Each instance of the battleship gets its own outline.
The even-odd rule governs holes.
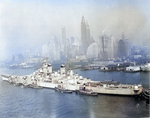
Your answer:
[[[61,85],[66,88],[64,89],[66,90],[61,89],[60,91],[64,91],[65,93],[65,90],[74,92],[75,91],[79,91],[82,93],[87,93],[86,89],[90,86],[90,91],[97,94],[103,94],[122,95],[140,95],[141,92],[142,94],[143,89],[142,85],[131,85],[121,84],[112,80],[106,81],[92,81],[91,79],[85,78],[76,74],[73,73],[73,70],[69,69],[66,69],[65,65],[61,65],[60,70],[56,72],[55,73],[52,69],[52,65],[46,61],[44,62],[43,62],[40,68],[31,74],[29,75],[20,76],[14,75],[1,74],[1,79],[15,85],[20,85],[24,87],[43,88],[49,88],[53,89],[58,90],[58,86]],[[80,87],[81,88],[82,88],[85,87],[85,91],[81,91]]]

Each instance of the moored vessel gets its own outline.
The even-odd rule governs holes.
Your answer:
[[[139,66],[128,66],[130,67],[126,67],[125,72],[129,72],[133,73],[136,72],[140,72],[141,71],[141,67]]]
[[[74,91],[67,89],[68,88],[61,86],[63,85],[57,85],[59,86],[55,87],[55,90],[60,92],[63,93],[72,93]]]
[[[141,67],[141,70],[144,72],[149,72],[150,70],[150,63],[149,63],[145,64],[145,65]]]
[[[1,75],[2,79],[3,80],[7,81],[16,85],[20,85],[28,87],[39,88],[49,88],[56,89],[60,91],[66,92],[79,91],[80,93],[92,95],[99,94],[103,94],[122,95],[139,95],[142,91],[142,86],[140,85],[128,85],[120,84],[119,82],[111,81],[113,80],[107,81],[103,81],[101,82],[97,81],[93,81],[89,79],[83,77],[73,73],[73,70],[66,70],[65,66],[63,65],[61,65],[60,69],[58,72],[54,72],[52,69],[52,65],[46,62],[43,62],[42,66],[38,70],[33,73],[29,75],[22,76],[10,75],[3,74]],[[68,89],[62,88],[58,88],[58,85],[66,86],[67,88]],[[85,85],[86,87],[86,91],[84,90],[79,89]]]

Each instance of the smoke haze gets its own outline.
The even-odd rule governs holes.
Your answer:
[[[124,32],[126,38],[136,43],[142,44],[145,41],[149,41],[150,37],[149,33],[150,19],[150,13],[147,12],[150,10],[148,5],[149,1],[131,0],[127,1],[121,0],[123,1],[116,0],[113,2],[108,0],[104,1],[62,1],[51,1],[45,0],[41,1],[32,0],[34,1],[26,0],[19,0],[21,1],[16,0],[12,1],[13,0],[4,1],[0,0],[0,43],[1,51],[0,56],[1,60],[6,59],[14,54],[20,53],[24,53],[24,50],[29,49],[34,49],[41,48],[41,45],[48,43],[52,36],[56,36],[58,40],[62,41],[61,40],[61,28],[64,27],[66,28],[66,35],[69,39],[72,36],[76,37],[81,38],[81,17],[84,16],[90,27],[91,34],[94,38],[94,40],[98,40],[98,37],[104,33],[107,35],[114,35],[115,39],[120,39],[122,32]]]

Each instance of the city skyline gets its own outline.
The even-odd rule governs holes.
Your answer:
[[[28,1],[20,0],[22,1],[14,0],[16,1],[9,0],[7,1],[0,1],[0,10],[1,10],[0,14],[1,18],[0,23],[0,37],[1,55],[0,53],[1,60],[6,59],[10,56],[17,53],[21,53],[25,50],[30,49],[35,49],[42,44],[44,44],[51,40],[51,37],[56,36],[59,41],[62,40],[62,36],[61,32],[63,26],[66,30],[66,37],[69,38],[73,36],[79,38],[81,41],[81,31],[80,27],[81,17],[84,16],[88,22],[90,29],[90,33],[94,38],[94,40],[98,40],[100,36],[104,33],[108,35],[114,35],[115,39],[120,39],[122,32],[124,32],[127,38],[135,42],[140,44],[149,39],[150,37],[148,34],[150,22],[149,12],[148,14],[149,9],[148,0],[143,1],[139,0],[129,0],[125,1],[125,0],[121,1],[117,0],[113,1],[108,0],[104,1],[62,1],[46,1],[48,0],[40,1]]]

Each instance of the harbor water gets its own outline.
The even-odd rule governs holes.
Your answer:
[[[0,79],[0,118],[134,118],[149,117],[149,107],[144,100],[137,99],[132,96],[121,96],[107,95],[89,96],[73,93],[61,93],[56,91],[52,89],[48,89],[44,88],[42,89],[24,88],[20,86],[15,86],[11,84]],[[75,69],[74,72],[81,76],[88,78],[95,81],[111,80],[118,81],[122,84],[142,84],[143,87],[147,89],[149,88],[150,74],[149,72],[127,73],[123,72],[99,72],[98,70],[80,71],[79,69]],[[26,75],[30,74],[36,70],[34,69],[16,69],[0,68],[0,73],[15,75]]]

